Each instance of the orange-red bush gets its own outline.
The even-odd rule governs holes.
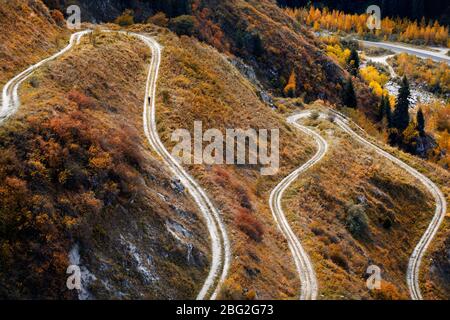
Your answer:
[[[74,90],[73,90],[69,92],[68,96],[69,100],[70,100],[74,102],[78,105],[80,109],[88,109],[95,108],[96,104],[95,100],[78,91]]]
[[[246,234],[252,239],[257,242],[261,242],[263,238],[264,230],[262,225],[248,210],[244,208],[239,208],[236,217],[236,223],[239,229]]]
[[[62,11],[56,10],[52,10],[51,13],[51,15],[53,19],[58,26],[63,26],[65,21],[64,16],[61,12]]]

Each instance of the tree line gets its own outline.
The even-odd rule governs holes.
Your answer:
[[[308,7],[310,8],[286,9],[285,12],[302,24],[308,25],[316,31],[327,30],[335,32],[354,33],[372,39],[374,38],[393,41],[411,42],[417,44],[432,44],[445,46],[449,46],[449,27],[439,24],[438,21],[427,20],[423,18],[419,21],[413,21],[406,18],[394,18],[384,17],[381,22],[381,29],[377,30],[370,30],[367,26],[368,15],[366,13],[360,14],[349,14],[342,11],[334,10],[330,10],[327,8],[320,9],[313,6]]]
[[[450,3],[446,0],[435,0],[431,1],[419,0],[372,0],[368,1],[340,0],[322,0],[318,1],[310,0],[277,0],[278,4],[283,7],[292,7],[297,8],[312,5],[319,7],[323,7],[325,6],[331,9],[336,9],[351,13],[361,13],[365,12],[367,7],[371,5],[376,5],[380,6],[383,16],[409,18],[409,19],[420,20],[423,16],[427,19],[439,20],[441,23],[449,25],[450,21]]]

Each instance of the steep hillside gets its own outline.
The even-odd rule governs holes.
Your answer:
[[[124,30],[150,34],[161,44],[162,58],[157,85],[157,96],[148,98],[151,103],[156,101],[156,125],[162,141],[170,153],[175,145],[171,135],[178,129],[185,129],[193,136],[194,122],[201,121],[203,129],[219,129],[224,135],[227,129],[279,129],[280,170],[270,177],[261,174],[262,165],[183,165],[205,190],[225,224],[232,251],[229,271],[218,297],[225,299],[299,299],[301,284],[288,244],[274,218],[269,203],[270,194],[280,181],[314,156],[317,148],[312,138],[286,122],[286,117],[300,110],[337,108],[341,100],[343,81],[350,76],[338,63],[326,55],[323,44],[303,26],[293,20],[272,0],[74,1],[45,1],[53,8],[63,9],[69,3],[81,3],[84,20],[111,21],[126,9],[133,8],[136,21],[143,21],[158,11],[165,11],[171,19],[159,15],[159,24],[89,25],[94,31],[63,56],[42,67],[21,85],[19,94],[22,104],[18,112],[0,127],[0,299],[178,299],[195,298],[210,270],[212,251],[208,230],[193,199],[150,147],[143,131],[142,109],[151,53],[145,44],[126,34],[106,33],[102,29]],[[334,118],[323,119],[313,116],[303,121],[323,136],[329,144],[329,150],[323,159],[291,185],[283,200],[283,207],[290,225],[311,258],[317,274],[320,299],[409,299],[406,277],[409,256],[428,226],[434,211],[434,200],[419,181],[339,129]],[[57,50],[69,33],[57,25],[41,1],[11,1],[0,10],[1,16],[13,21],[13,27],[0,20],[7,31],[2,40],[0,84],[24,68]],[[449,226],[447,218],[423,260],[420,282],[425,298],[449,298]],[[377,138],[383,134],[366,118],[376,117],[378,103],[368,86],[355,76],[354,82],[360,110],[341,109]],[[448,171],[381,144],[377,143],[433,180],[449,199]],[[79,292],[66,290],[67,266],[76,264],[82,267],[84,289]],[[383,282],[381,291],[370,291],[366,285],[366,270],[371,264],[381,268]],[[284,90],[289,80],[291,91]]]
[[[2,1],[0,8],[0,28],[2,31],[0,34],[0,87],[14,75],[21,71],[30,65],[39,61],[57,51],[67,45],[68,35],[55,21],[47,7],[39,0],[32,0],[28,1],[20,0],[14,0],[10,1]]]
[[[321,164],[304,175],[295,183],[285,201],[285,207],[289,209],[289,216],[298,233],[314,260],[323,298],[341,299],[409,299],[409,294],[406,284],[406,274],[409,257],[428,226],[434,213],[434,201],[420,183],[401,169],[360,144],[339,130],[329,120],[307,120],[306,124],[317,127],[322,135],[327,138],[330,148],[327,157]],[[369,291],[366,285],[366,270],[371,265],[381,267],[383,282],[381,291]],[[433,168],[441,177],[447,177],[444,171]],[[311,107],[316,108],[321,105]]]
[[[210,166],[198,165],[186,166],[205,188],[222,214],[227,226],[232,248],[232,261],[228,279],[223,287],[221,297],[228,299],[296,299],[299,294],[299,280],[286,242],[279,232],[271,214],[266,193],[284,176],[296,166],[306,161],[311,155],[314,149],[309,139],[286,125],[283,118],[278,115],[267,105],[263,103],[258,93],[230,62],[227,58],[214,49],[191,38],[176,36],[150,26],[135,26],[136,30],[154,33],[163,47],[163,53],[159,84],[157,106],[159,131],[163,141],[170,151],[174,144],[171,140],[171,135],[174,130],[184,128],[192,132],[194,121],[202,121],[204,130],[214,128],[225,132],[226,128],[280,129],[281,170],[274,176],[261,176],[259,166],[249,165],[218,165]]]
[[[217,41],[221,41],[224,48],[229,48],[230,52],[244,58],[247,63],[253,66],[267,86],[274,88],[276,92],[281,93],[286,84],[288,79],[293,71],[297,76],[296,87],[296,95],[304,95],[306,99],[320,98],[335,101],[339,101],[337,86],[342,80],[344,76],[344,72],[320,50],[316,47],[317,43],[309,32],[290,18],[272,1],[247,1],[237,0],[227,1],[206,0],[198,1],[199,5],[194,13],[202,26],[207,26],[214,22],[223,32],[223,39],[217,39],[220,35],[214,32],[213,28],[204,27],[199,30],[201,38],[218,47]]]
[[[142,43],[131,38],[97,33],[85,40],[71,52],[44,68],[23,84],[20,94],[23,103],[18,113],[0,128],[0,266],[0,298],[73,298],[77,295],[66,288],[66,268],[72,264],[81,264],[85,290],[78,294],[79,298],[137,299],[166,299],[195,298],[209,270],[210,247],[206,229],[191,199],[151,153],[143,134],[142,123],[142,109],[147,68],[150,52]]]
[[[178,38],[149,27],[134,27],[156,34],[164,47],[158,103],[160,132],[167,146],[173,146],[169,136],[175,129],[185,128],[191,131],[195,120],[203,122],[204,128],[217,128],[221,130],[234,127],[280,128],[282,168],[277,176],[263,178],[256,169],[248,166],[187,166],[207,189],[223,214],[231,235],[234,260],[221,296],[225,298],[294,298],[298,296],[295,268],[289,260],[291,256],[274,223],[268,207],[268,194],[282,178],[313,155],[312,140],[286,125],[284,117],[273,110],[259,99],[255,88],[243,78],[232,65],[238,65],[234,59],[225,57],[188,37]],[[408,298],[405,277],[409,256],[431,219],[434,203],[420,183],[388,161],[375,155],[333,128],[332,124],[323,124],[321,127],[333,146],[325,160],[293,186],[285,202],[290,221],[312,256],[319,276],[319,293],[323,299],[393,299]],[[372,293],[365,286],[365,271],[373,263],[383,268],[383,291]],[[368,233],[361,236],[353,234],[348,228],[348,215],[355,210],[369,217]],[[302,106],[297,100],[276,100],[279,109],[289,112]],[[445,185],[445,174],[434,166],[431,172]]]
[[[85,8],[84,13],[97,19],[112,21],[119,13],[127,8],[135,8],[136,21],[142,21],[144,16],[148,17],[159,11],[163,11],[169,16],[176,16],[182,14],[188,14],[194,16],[194,29],[193,34],[203,41],[207,42],[221,51],[234,54],[242,58],[257,70],[257,74],[264,84],[280,94],[287,83],[288,78],[293,72],[297,74],[296,94],[304,95],[306,99],[328,99],[334,102],[340,101],[339,93],[345,72],[316,47],[319,44],[307,30],[294,21],[281,10],[273,0],[252,1],[234,0],[223,1],[213,0],[181,0],[173,1],[173,5],[168,4],[162,5],[158,1],[150,4],[145,2],[121,1],[109,1],[109,5],[105,6],[96,1],[78,1]],[[173,8],[183,8],[178,11]]]
[[[79,5],[82,11],[82,20],[101,23],[102,22],[109,22],[114,20],[123,12],[127,9],[133,10],[136,21],[143,22],[150,16],[160,11],[166,12],[170,17],[186,14],[190,11],[190,6],[191,0],[108,0],[43,0],[50,9],[58,9],[62,11],[70,5],[74,4]]]

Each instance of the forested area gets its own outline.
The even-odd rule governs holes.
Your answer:
[[[378,5],[381,7],[383,16],[398,17],[407,17],[411,19],[419,20],[423,17],[434,20],[434,19],[438,19],[441,23],[448,24],[450,23],[450,3],[445,0],[436,0],[432,1],[418,0],[373,0],[369,1],[335,0],[322,0],[318,1],[302,0],[277,0],[280,6],[301,7],[311,4],[317,7],[325,6],[331,9],[336,9],[351,13],[360,13],[365,12],[368,6],[373,5]]]

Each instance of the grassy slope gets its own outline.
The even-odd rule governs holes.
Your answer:
[[[286,242],[278,230],[268,206],[268,192],[286,175],[296,166],[306,161],[313,154],[313,146],[307,137],[301,135],[287,126],[282,118],[260,101],[253,88],[227,60],[215,50],[193,39],[184,37],[180,38],[159,30],[158,39],[164,47],[158,93],[158,122],[163,141],[171,148],[170,135],[177,127],[192,130],[194,120],[202,121],[204,128],[216,128],[222,131],[226,128],[280,128],[282,169],[276,177],[260,177],[259,168],[250,166],[192,166],[188,168],[209,192],[213,201],[223,214],[232,243],[233,258],[228,280],[224,286],[223,298],[253,298],[255,293],[257,298],[297,298],[299,293],[299,281]],[[139,25],[138,30],[153,31],[151,26],[143,27]]]
[[[368,266],[372,264],[378,265],[382,270],[382,275],[385,280],[396,284],[401,295],[406,298],[404,277],[410,250],[420,235],[420,228],[416,229],[417,234],[411,235],[410,229],[416,223],[423,225],[427,213],[431,212],[431,204],[424,196],[425,192],[417,188],[411,179],[385,160],[362,147],[334,128],[331,124],[324,123],[320,125],[322,135],[326,136],[330,146],[329,154],[319,165],[301,177],[291,189],[285,201],[285,207],[290,209],[289,216],[298,233],[304,241],[307,250],[311,253],[316,266],[322,297],[326,299],[351,299],[370,298],[369,292],[365,286],[364,274]],[[347,210],[349,205],[363,203],[370,221],[369,233],[360,236],[352,235],[346,227]],[[393,227],[388,230],[381,225],[388,219],[393,221]],[[417,204],[423,202],[426,210],[421,211]]]
[[[0,7],[0,27],[1,31],[0,36],[0,87],[14,75],[31,65],[51,55],[63,47],[67,45],[68,36],[68,32],[56,25],[48,10],[40,0],[27,2],[23,1],[14,0],[10,1],[3,1]]]
[[[448,251],[450,247],[450,242],[449,240],[450,230],[448,208],[447,209],[447,215],[429,249],[423,259],[423,264],[421,267],[421,288],[425,299],[442,299],[446,300],[450,295],[450,279],[449,274],[450,266],[450,262],[448,258]],[[450,173],[440,166],[418,158],[406,153],[402,152],[395,148],[389,147],[384,148],[411,166],[415,168],[428,177],[439,187],[446,197],[448,205],[450,202]],[[425,226],[419,230],[423,233],[425,230]]]
[[[421,279],[421,287],[425,298],[430,299],[447,299],[450,295],[450,278],[449,276],[450,264],[447,253],[450,247],[450,242],[449,238],[450,230],[448,214],[436,237],[432,243],[423,260]],[[384,149],[418,170],[437,184],[446,197],[448,204],[450,201],[450,173],[439,165],[421,159],[401,151],[397,148],[388,146],[383,143],[386,139],[380,133],[360,112],[356,112],[346,109],[348,116],[352,118],[355,122],[366,130],[372,137],[370,139]],[[431,131],[435,129],[433,124],[427,123],[431,126],[426,130]],[[421,232],[425,232],[425,227],[422,227]]]
[[[148,165],[142,164],[139,154],[148,159],[148,153],[145,149],[141,130],[135,131],[126,125],[117,126],[117,122],[126,123],[140,121],[140,111],[128,112],[132,105],[139,109],[141,102],[139,96],[144,86],[140,87],[144,75],[140,74],[140,79],[135,78],[124,88],[119,76],[113,82],[112,87],[105,85],[106,79],[110,82],[111,69],[133,56],[133,52],[140,52],[141,45],[134,47],[132,53],[125,43],[114,43],[117,39],[107,44],[100,42],[100,48],[91,48],[83,54],[98,54],[106,60],[104,65],[93,59],[89,63],[84,59],[75,59],[56,63],[38,77],[39,88],[32,88],[27,84],[24,108],[30,107],[31,116],[21,125],[13,121],[11,126],[2,130],[2,140],[6,141],[0,147],[8,149],[7,156],[2,159],[8,161],[0,173],[3,187],[0,191],[16,194],[12,189],[19,189],[23,187],[22,181],[5,179],[5,174],[16,173],[26,168],[27,172],[19,174],[21,180],[30,179],[34,194],[35,182],[29,174],[36,174],[28,170],[29,162],[20,168],[15,167],[11,162],[18,161],[12,143],[27,141],[19,151],[19,157],[25,155],[35,162],[36,158],[47,166],[49,159],[40,153],[31,155],[26,155],[36,148],[33,142],[29,145],[28,140],[32,141],[38,136],[58,135],[51,123],[51,119],[67,121],[80,120],[89,124],[82,128],[88,136],[89,143],[96,143],[94,137],[101,135],[113,137],[105,142],[110,146],[105,151],[125,162],[126,166],[133,171],[132,178],[121,176],[120,194],[117,200],[120,204],[113,209],[102,208],[100,214],[95,215],[97,202],[86,201],[87,205],[95,203],[94,207],[75,209],[75,218],[83,210],[89,212],[88,217],[77,222],[71,231],[54,212],[61,213],[61,205],[66,205],[67,197],[70,204],[80,202],[80,198],[73,198],[73,190],[68,192],[62,188],[54,181],[49,181],[52,192],[63,193],[62,199],[50,199],[50,209],[54,203],[58,203],[58,208],[50,210],[52,219],[55,219],[56,230],[64,236],[54,234],[54,230],[41,230],[41,226],[32,226],[32,233],[45,234],[52,232],[52,240],[56,239],[53,246],[49,246],[49,252],[44,252],[39,261],[43,261],[44,269],[35,271],[47,274],[56,270],[59,278],[55,280],[55,276],[41,279],[41,283],[35,283],[36,279],[27,279],[22,286],[14,289],[16,294],[43,295],[42,291],[37,293],[31,293],[23,290],[32,285],[52,287],[59,286],[66,279],[64,274],[67,261],[67,252],[76,239],[82,244],[85,262],[91,266],[96,275],[100,274],[105,278],[112,280],[114,291],[128,289],[121,287],[129,280],[138,290],[130,292],[131,296],[138,296],[140,291],[145,293],[148,297],[164,297],[161,287],[179,288],[177,292],[168,292],[171,297],[180,297],[193,296],[201,280],[195,284],[188,279],[198,279],[205,275],[205,265],[200,263],[198,267],[191,267],[188,271],[189,275],[174,264],[183,265],[185,250],[184,245],[177,243],[167,235],[165,224],[166,218],[174,214],[173,210],[153,193],[147,196],[151,203],[135,202],[135,196],[130,196],[137,188],[129,186],[135,184],[134,178],[143,176],[148,186],[169,196],[172,202],[178,196],[168,188],[169,178],[166,174],[155,168],[158,164],[147,159]],[[170,132],[175,128],[184,127],[195,119],[201,120],[210,127],[244,127],[250,124],[254,127],[281,126],[283,146],[283,163],[282,172],[279,176],[271,178],[260,178],[256,168],[213,167],[214,168],[192,167],[192,171],[211,191],[212,197],[223,213],[232,237],[234,257],[230,277],[225,286],[224,297],[230,298],[251,297],[255,291],[258,298],[296,298],[298,291],[298,280],[285,242],[274,225],[267,203],[268,192],[282,177],[299,164],[305,162],[313,153],[313,146],[309,139],[291,131],[284,124],[284,120],[261,103],[247,82],[213,50],[202,45],[195,41],[186,39],[180,40],[166,33],[159,38],[165,46],[159,102],[160,118],[160,130],[168,144]],[[367,261],[367,257],[361,258],[361,251],[379,260],[382,250],[361,241],[354,241],[343,225],[342,219],[345,202],[338,201],[336,207],[339,217],[335,220],[324,217],[323,208],[313,208],[313,210],[305,210],[304,205],[297,204],[302,215],[298,216],[293,212],[294,219],[302,219],[315,226],[310,216],[317,212],[321,220],[326,221],[326,225],[320,227],[326,229],[325,235],[321,235],[316,245],[322,249],[318,255],[324,254],[326,259],[318,261],[320,272],[319,277],[325,278],[332,277],[326,290],[326,297],[342,294],[347,297],[369,297],[361,275],[351,274],[355,270],[364,270],[362,264]],[[291,28],[298,28],[298,26],[285,28],[281,22],[286,18],[277,14],[270,17],[263,13],[272,6],[268,1],[259,2],[255,1],[244,2],[239,0],[239,12],[230,9],[230,13],[238,16],[245,12],[245,20],[249,22],[253,28],[257,28],[263,35],[263,39],[276,39],[270,42],[270,54],[280,75],[288,76],[293,66],[299,68],[301,83],[316,83],[318,78],[326,87],[323,91],[320,86],[314,86],[309,93],[313,96],[322,92],[333,95],[333,90],[324,78],[325,71],[319,69],[324,67],[316,66],[318,55],[312,51],[305,54],[305,48],[310,48],[298,33],[294,34]],[[156,288],[142,282],[141,275],[129,270],[135,268],[128,249],[124,247],[124,243],[114,241],[119,238],[122,231],[131,230],[136,234],[143,230],[143,225],[153,225],[155,229],[147,229],[146,235],[141,239],[132,238],[140,249],[150,253],[156,243],[164,243],[163,248],[157,254],[171,253],[172,258],[166,266],[164,261],[157,261],[158,271],[164,270],[162,280],[167,282]],[[54,30],[55,26],[44,29],[52,33],[45,37],[40,37],[39,33],[32,33],[36,38],[27,44],[26,54],[20,53],[21,45],[9,45],[7,50],[1,50],[9,55],[7,61],[16,53],[21,58],[12,64],[6,63],[4,68],[7,72],[5,78],[0,78],[0,83],[30,64],[39,60],[48,55],[44,48],[56,51],[57,47],[56,40],[59,36]],[[342,181],[333,176],[326,178],[336,182],[322,184],[325,193],[337,191],[339,200],[353,199],[361,190],[372,189],[374,181],[368,181],[366,176],[362,177],[361,172],[367,163],[357,161],[357,168],[347,168],[343,174],[343,179],[357,178],[362,189],[343,190],[341,185]],[[448,297],[448,290],[440,272],[426,264],[423,280],[426,284],[426,297]],[[398,257],[386,259],[389,272],[388,280],[398,287],[399,297],[405,296],[405,286],[402,282],[405,260],[408,254],[404,252]],[[402,158],[420,168],[443,188],[448,196],[448,175],[433,166],[403,154],[399,154]],[[384,168],[377,168],[369,173],[382,176],[383,187],[382,191],[389,196],[388,188],[398,184],[414,194],[422,194],[423,190],[415,189],[407,176],[391,182]],[[77,83],[77,90],[95,99],[95,108],[81,109],[84,116],[79,114],[80,107],[69,101],[67,93],[72,82]],[[445,242],[448,232],[448,220],[440,231],[438,238],[433,244],[432,254],[436,262],[439,257],[445,267]],[[341,246],[356,256],[356,262],[351,262],[347,270],[337,265],[330,257],[330,251],[339,251]],[[138,168],[132,168],[137,164],[120,158],[122,152],[113,151],[114,148],[125,147],[118,140],[123,140],[133,148],[140,150],[136,158],[140,158]],[[345,154],[339,148],[331,150],[337,156],[347,157],[352,153],[354,160],[360,156],[344,139],[339,139]],[[24,241],[21,237],[14,250],[10,250],[11,243],[2,242],[2,257],[10,258],[16,252],[21,252]],[[206,232],[195,222],[194,234],[200,251],[207,256],[208,246],[205,240],[197,239]],[[389,246],[383,230],[376,223],[372,227],[372,231],[379,241]],[[189,211],[195,211],[195,207],[189,199],[183,197],[177,205]],[[370,217],[375,221],[379,214],[385,214],[385,208],[371,197],[371,208],[375,203],[383,209],[370,212]],[[101,297],[111,296],[111,292],[107,292],[98,281],[92,290]],[[299,231],[299,236],[311,245],[311,240],[316,238],[309,229]],[[255,226],[263,225],[263,241],[255,241],[250,235],[254,235]],[[326,249],[323,244],[334,240],[333,233],[341,232],[338,236],[342,238],[339,245],[335,244]],[[21,199],[29,197],[28,182],[24,194],[18,194],[16,199],[10,200],[16,205]],[[418,229],[414,227],[414,241],[425,228],[426,222],[424,218]],[[405,235],[405,225],[395,226],[395,236]],[[402,205],[408,198],[402,198],[392,205],[402,213]],[[137,68],[137,63],[120,70],[129,77],[137,76],[133,73],[129,73],[128,67]],[[93,172],[91,167],[85,168],[85,161],[80,164],[88,172],[90,177],[97,177],[98,172]],[[181,222],[184,224],[198,221],[194,214]],[[334,170],[335,161],[334,157],[324,164]],[[164,102],[160,94],[165,91],[169,92],[169,101]],[[49,259],[55,252],[63,262],[55,265],[56,259]],[[119,50],[118,56],[109,56],[112,48]],[[125,222],[118,210],[130,214]],[[116,251],[119,247],[126,259],[121,260]],[[148,182],[147,176],[163,181],[162,185],[152,180]],[[144,216],[136,213],[141,211],[158,213]],[[50,152],[51,145],[46,144],[43,150]],[[83,155],[90,157],[88,151],[84,145]],[[409,239],[406,247],[411,248],[414,243]],[[246,217],[246,223],[239,221],[238,217]],[[113,220],[109,215],[105,218],[105,212],[112,212]],[[103,71],[95,73],[92,65]],[[137,221],[131,226],[128,222],[130,215],[132,221]],[[100,271],[100,267],[108,266],[107,271]],[[71,141],[80,138],[71,136],[67,138]],[[281,63],[279,57],[290,58]],[[116,93],[127,92],[124,98]],[[13,29],[8,25],[4,25],[11,33]],[[264,65],[265,61],[259,61],[255,65]],[[162,239],[156,239],[156,234],[162,234]],[[13,274],[13,280],[22,274]],[[143,61],[145,54],[141,51],[141,60]],[[9,9],[1,14],[11,14]],[[29,21],[20,19],[22,25]],[[67,291],[62,290],[61,295],[67,295]],[[41,116],[48,120],[41,123]],[[417,211],[417,207],[412,207],[411,212]],[[303,188],[302,182],[299,182],[298,188]],[[94,191],[95,197],[103,197]],[[109,234],[104,230],[116,230]],[[319,173],[326,175],[318,166]],[[173,269],[178,276],[172,277]],[[291,21],[285,20],[286,25],[290,25]],[[319,54],[319,59],[328,59]],[[132,136],[131,141],[123,136]],[[32,244],[37,247],[40,240]],[[333,258],[339,262],[338,254]],[[101,129],[91,130],[92,126]],[[313,189],[311,195],[317,196]],[[225,7],[228,2],[221,2]],[[299,201],[293,196],[292,201]],[[287,32],[288,39],[283,38]],[[330,271],[337,272],[338,277]],[[346,293],[348,287],[351,294]],[[89,73],[81,72],[88,69]],[[46,24],[41,19],[39,23]],[[61,97],[51,102],[55,97]],[[311,176],[304,180],[315,178]],[[328,185],[333,186],[328,191]],[[235,199],[240,199],[237,205]],[[30,211],[35,215],[35,209]],[[24,235],[22,230],[18,235]],[[153,243],[148,248],[148,242]],[[431,209],[432,203],[427,204]],[[313,255],[314,260],[319,256]],[[6,39],[0,43],[7,43]],[[300,87],[302,92],[306,88]],[[324,203],[328,207],[331,203]],[[180,283],[186,285],[181,288]],[[16,28],[22,27],[19,23]],[[265,42],[266,49],[269,44]],[[92,224],[94,228],[87,227]],[[109,50],[107,55],[104,50]],[[49,108],[54,108],[51,113]],[[346,284],[344,289],[341,284]],[[139,140],[139,146],[135,144]],[[146,191],[142,197],[146,197]],[[35,200],[41,202],[41,198]],[[24,203],[29,205],[31,201]],[[411,223],[405,220],[405,224]],[[43,294],[55,294],[51,292]],[[127,121],[123,120],[126,115]],[[284,44],[284,39],[288,44]]]
[[[181,194],[171,187],[171,176],[151,154],[142,131],[142,106],[147,67],[150,53],[147,47],[138,41],[104,34],[85,39],[82,45],[34,75],[33,81],[24,83],[21,90],[22,104],[19,112],[0,130],[1,163],[0,168],[1,218],[0,237],[2,252],[0,277],[2,285],[0,296],[27,298],[72,298],[74,294],[65,288],[68,253],[76,242],[80,245],[81,261],[98,279],[89,285],[93,296],[99,298],[194,298],[209,270],[209,245],[206,230],[197,213],[197,208],[186,194]],[[188,242],[193,244],[192,256],[188,258]],[[181,227],[187,232],[183,237]]]
[[[410,252],[427,226],[432,213],[433,203],[426,191],[401,170],[354,143],[347,142],[344,137],[338,141],[339,147],[333,147],[328,160],[316,170],[324,175],[323,179],[315,177],[310,190],[300,194],[300,198],[287,203],[288,208],[300,207],[297,218],[304,222],[297,225],[300,237],[306,241],[317,263],[321,279],[329,284],[320,285],[326,298],[343,296],[347,298],[404,298],[408,296],[404,278]],[[202,120],[205,127],[260,127],[276,125],[285,128],[284,120],[258,102],[245,80],[239,77],[216,52],[188,38],[179,39],[168,34],[159,38],[164,46],[164,51],[160,92],[166,99],[159,98],[160,130],[168,146],[170,133],[178,127],[191,129],[193,120]],[[244,168],[221,167],[203,168],[199,166],[190,169],[208,187],[223,213],[232,235],[234,255],[240,257],[233,263],[228,284],[235,289],[225,292],[227,297],[240,297],[239,292],[256,291],[259,298],[291,297],[294,282],[286,282],[283,277],[282,286],[289,289],[288,296],[281,286],[276,290],[272,286],[270,295],[266,290],[273,285],[270,278],[279,271],[274,263],[278,257],[263,247],[280,245],[269,237],[266,232],[276,233],[267,206],[268,192],[283,175],[312,155],[310,139],[305,137],[292,140],[282,134],[282,142],[291,145],[283,148],[283,174],[271,179],[257,178],[258,173]],[[236,204],[232,204],[229,199],[243,199],[235,189],[235,185],[241,185],[246,191],[253,211],[258,211],[256,217],[266,230],[262,243],[241,240],[243,236],[236,218]],[[368,199],[367,212],[371,221],[371,240],[354,239],[344,226],[346,204],[362,194]],[[364,274],[367,267],[374,262],[382,266],[386,273],[382,293],[370,295],[365,286]],[[317,226],[328,231],[316,237],[311,236],[311,227]],[[383,230],[382,224],[388,218],[395,222],[390,231]],[[299,157],[291,155],[300,148],[308,152]],[[444,173],[433,167],[440,179]],[[334,213],[331,217],[324,208],[331,208]],[[261,273],[255,276],[251,269],[258,269]],[[336,265],[342,258],[344,268]],[[257,253],[266,251],[262,260]],[[310,210],[301,209],[300,202]],[[308,174],[308,179],[318,173]],[[336,175],[336,160],[339,170]],[[256,253],[257,259],[250,252]],[[388,252],[399,252],[393,255]]]
[[[443,223],[429,249],[423,259],[422,271],[420,280],[422,292],[425,299],[442,299],[446,300],[450,295],[450,279],[449,275],[450,265],[450,261],[448,257],[448,253],[450,248],[450,229],[448,209],[447,207],[447,215]],[[435,182],[447,198],[447,206],[450,202],[450,173],[438,165],[422,160],[418,158],[402,152],[397,149],[390,148],[390,152],[394,154],[399,158],[415,168]]]

